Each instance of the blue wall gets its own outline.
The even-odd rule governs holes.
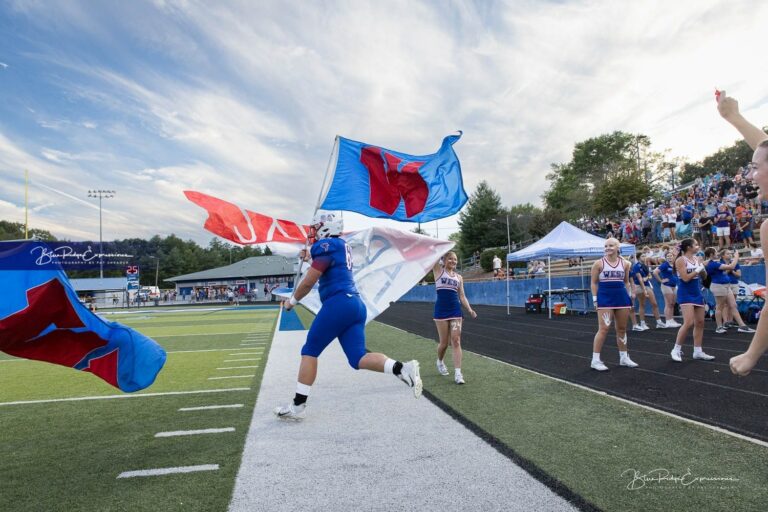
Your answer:
[[[466,282],[464,286],[465,293],[470,304],[491,305],[507,305],[506,281]],[[530,293],[536,293],[547,289],[548,285],[547,277],[509,281],[510,306],[523,307]],[[434,302],[436,297],[434,285],[417,285],[399,300],[409,302]],[[582,280],[579,276],[573,277],[552,277],[552,289],[568,288],[573,289],[589,288],[590,277],[586,274]],[[765,284],[765,266],[761,264],[742,267],[742,281],[750,284],[754,283]],[[654,289],[658,303],[663,315],[664,300],[659,287],[655,285]],[[575,309],[580,309],[581,299],[577,299],[574,305]],[[646,306],[649,314],[651,310],[650,306]]]

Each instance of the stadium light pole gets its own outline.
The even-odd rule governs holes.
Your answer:
[[[99,198],[99,257],[100,279],[103,279],[103,248],[102,225],[102,200],[114,197],[117,192],[114,190],[97,190],[88,190],[88,198]]]
[[[156,267],[155,284],[155,288],[159,294],[158,282],[159,270],[159,263],[160,259],[159,256],[148,256],[149,258],[157,260],[156,261]]]

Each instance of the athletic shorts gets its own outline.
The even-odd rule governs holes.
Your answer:
[[[709,288],[712,293],[715,297],[723,297],[727,296],[729,289],[729,285],[725,284],[711,283]]]
[[[736,283],[730,283],[728,286],[731,292],[733,293],[734,297],[738,298],[739,294],[739,285]]]
[[[349,363],[354,369],[359,369],[359,362],[366,353],[365,338],[364,332],[367,313],[366,307],[358,295],[352,295],[340,293],[325,300],[322,305],[308,332],[307,339],[301,350],[301,355],[318,357],[323,351],[334,339],[338,338]]]
[[[664,295],[672,294],[676,294],[677,287],[675,286],[668,286],[664,284],[661,285],[661,290]]]
[[[717,236],[724,237],[730,236],[730,227],[718,227],[717,226],[716,231]]]

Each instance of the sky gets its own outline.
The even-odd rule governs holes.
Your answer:
[[[115,197],[103,200],[103,240],[174,235],[206,245],[215,236],[201,228],[207,215],[183,196],[182,190],[198,190],[270,216],[307,223],[313,214],[336,134],[413,155],[434,153],[445,136],[461,130],[465,133],[456,146],[468,195],[485,179],[497,192],[505,207],[528,202],[540,206],[551,163],[569,162],[575,142],[617,130],[649,135],[653,149],[695,161],[738,139],[738,133],[717,115],[713,93],[716,86],[738,99],[744,116],[761,126],[768,123],[768,69],[762,62],[768,1],[702,0],[620,2],[610,1],[399,1],[141,1],[13,0],[0,3],[0,221],[25,222],[24,170],[29,170],[29,226],[48,230],[61,240],[98,240],[99,202],[87,197],[90,189],[116,190]],[[442,239],[458,229],[456,216],[421,226]],[[345,213],[347,230],[385,222]]]

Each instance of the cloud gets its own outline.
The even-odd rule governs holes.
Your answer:
[[[6,69],[10,66],[9,65],[3,62],[0,62],[0,68],[5,69]]]
[[[539,204],[551,163],[568,161],[575,143],[616,129],[649,135],[656,149],[670,148],[673,155],[698,159],[735,140],[739,135],[717,116],[711,92],[716,85],[739,97],[748,118],[767,124],[768,108],[763,88],[768,72],[752,63],[749,49],[762,46],[760,20],[768,17],[768,4],[756,1],[733,3],[721,0],[675,3],[652,1],[633,5],[599,0],[564,2],[450,2],[350,2],[335,10],[322,3],[253,3],[167,2],[161,0],[136,6],[129,3],[102,5],[71,1],[54,10],[41,3],[14,3],[14,25],[36,37],[11,36],[39,87],[16,81],[18,108],[7,106],[0,121],[0,201],[19,196],[19,178],[6,175],[4,169],[34,168],[48,185],[69,196],[40,188],[40,215],[65,233],[94,232],[93,211],[78,201],[87,187],[116,188],[119,194],[109,202],[109,232],[122,237],[172,233],[204,242],[212,237],[200,229],[205,216],[180,193],[186,188],[210,193],[256,211],[305,222],[310,219],[336,134],[415,154],[433,153],[444,136],[461,128],[465,134],[455,148],[461,160],[467,191],[488,180],[507,206],[527,202]],[[372,221],[349,216],[354,228]]]

